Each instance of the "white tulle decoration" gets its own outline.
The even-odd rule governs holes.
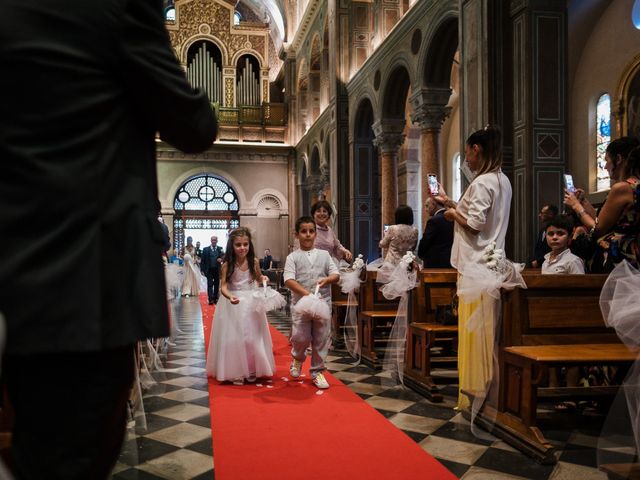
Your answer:
[[[640,346],[640,303],[638,299],[640,295],[640,271],[624,260],[613,269],[602,289],[600,297],[600,307],[606,325],[615,329],[616,333],[620,339],[629,349],[637,351]],[[637,358],[620,387],[618,394],[612,405],[602,430],[598,443],[598,464],[611,462],[609,449],[614,448],[633,448],[636,453],[640,452],[640,358]]]
[[[263,280],[263,289],[257,289],[252,293],[252,297],[255,303],[255,310],[258,312],[263,313],[284,307],[286,304],[286,298],[277,291],[272,288],[267,286],[267,282]]]
[[[383,362],[383,370],[391,373],[392,378],[397,377],[398,381],[403,384],[404,363],[408,322],[407,314],[408,310],[408,291],[413,289],[416,285],[417,273],[423,266],[415,261],[416,257],[412,252],[407,252],[393,269],[386,284],[381,287],[381,291],[384,297],[388,299],[400,298],[395,319],[388,338],[387,348]],[[386,263],[382,266],[392,264]]]
[[[302,316],[311,316],[326,321],[330,321],[331,315],[331,310],[329,304],[323,300],[319,293],[319,284],[317,284],[314,293],[302,297],[293,308],[295,313]]]
[[[165,264],[165,279],[168,299],[179,297],[181,292],[183,280],[183,269],[179,265],[175,264]]]
[[[521,273],[525,265],[511,262],[506,258],[502,249],[496,249],[496,243],[492,242],[484,249],[483,262],[467,264],[461,272],[457,286],[457,293],[461,302],[467,303],[480,302],[468,320],[466,326],[467,330],[474,333],[472,337],[473,346],[468,347],[480,358],[492,357],[492,373],[485,385],[483,391],[476,391],[471,408],[471,429],[475,436],[486,439],[491,438],[476,427],[475,418],[482,408],[490,390],[499,388],[499,381],[498,344],[501,313],[501,289],[511,290],[517,287],[527,288]],[[493,324],[488,328],[483,322],[488,321]],[[485,419],[490,422],[496,421],[485,415]],[[487,335],[493,334],[493,342]]]
[[[355,293],[359,288],[362,282],[361,277],[362,271],[365,266],[362,254],[359,254],[348,271],[342,271],[340,281],[341,291],[348,295],[347,300],[347,307],[344,322],[344,339],[346,348],[348,352],[352,357],[357,359],[356,366],[360,361],[360,349],[358,337],[357,314],[357,301]]]

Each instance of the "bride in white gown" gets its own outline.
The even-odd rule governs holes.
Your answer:
[[[182,290],[181,292],[183,296],[195,296],[199,295],[201,282],[200,280],[201,274],[199,268],[196,264],[195,253],[195,248],[192,244],[192,238],[188,236],[183,257],[184,264],[183,268],[184,272]]]

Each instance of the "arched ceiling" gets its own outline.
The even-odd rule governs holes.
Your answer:
[[[277,51],[280,47],[286,38],[286,16],[284,0],[237,0],[236,5],[240,4],[254,12],[257,16],[270,25],[271,36]]]

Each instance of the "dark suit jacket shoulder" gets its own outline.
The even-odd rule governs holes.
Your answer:
[[[163,232],[157,220],[156,133],[172,145],[189,153],[206,149],[215,138],[216,124],[207,96],[192,90],[176,58],[164,24],[161,0],[105,0],[100,2],[20,0],[4,0],[0,17],[0,63],[4,67],[0,80],[0,156],[4,170],[0,178],[0,230],[3,246],[0,256],[0,310],[5,313],[8,325],[8,352],[21,354],[66,351],[93,351],[130,344],[147,337],[161,337],[169,334],[162,260]]]
[[[418,257],[423,260],[425,268],[451,268],[450,260],[453,241],[454,229],[453,222],[448,222],[444,216],[444,211],[440,211],[431,218],[427,222],[423,236],[419,243],[418,250]]]

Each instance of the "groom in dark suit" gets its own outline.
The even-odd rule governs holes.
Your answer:
[[[208,301],[209,305],[217,303],[219,295],[220,267],[224,256],[223,248],[217,245],[218,240],[218,236],[211,236],[211,245],[204,248],[202,252],[201,270],[207,279],[207,285]]]
[[[128,400],[134,378],[135,342],[151,337],[164,337],[170,335],[162,257],[163,233],[157,218],[156,133],[168,144],[191,154],[206,150],[216,137],[216,121],[206,94],[192,90],[175,55],[164,22],[162,0],[46,0],[2,0],[0,20],[0,160],[0,239],[0,309],[7,322],[6,351],[2,365],[3,385],[16,412],[11,451],[16,479],[104,479],[109,477],[125,436]]]

